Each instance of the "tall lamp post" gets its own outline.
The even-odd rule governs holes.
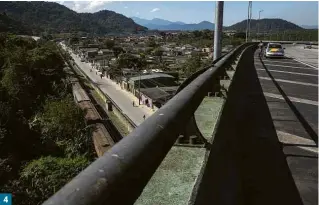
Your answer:
[[[259,36],[260,22],[260,16],[261,12],[265,11],[264,10],[260,10],[259,13],[258,26],[257,37]],[[259,39],[260,38],[258,38],[258,39]]]
[[[222,31],[223,27],[223,18],[224,2],[222,1],[217,1],[216,3],[215,18],[215,22],[214,41],[214,48],[213,59],[215,60],[221,56],[222,46],[222,35],[223,35]]]
[[[250,34],[250,25],[252,13],[252,1],[249,1],[248,10],[247,26],[246,31],[246,42],[250,41],[249,40]]]

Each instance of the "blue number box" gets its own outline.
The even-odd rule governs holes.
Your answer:
[[[8,193],[0,193],[0,205],[12,205],[12,194]]]

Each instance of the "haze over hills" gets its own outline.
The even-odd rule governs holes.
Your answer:
[[[214,24],[210,22],[206,21],[203,21],[199,23],[195,24],[188,24],[183,22],[177,21],[179,22],[174,22],[162,19],[156,18],[155,18],[151,20],[143,19],[136,17],[132,17],[133,20],[137,23],[149,29],[155,30],[203,30],[207,29],[212,30],[214,29]]]
[[[307,29],[318,29],[319,27],[318,25],[301,25],[302,28]]]
[[[135,17],[131,17],[135,22],[148,28],[148,29],[155,30],[155,29],[160,30],[203,30],[205,29],[214,30],[214,24],[210,22],[206,21],[201,22],[197,24],[187,24],[183,22],[174,22],[162,19],[158,19],[158,18],[150,20],[143,19]],[[260,32],[276,31],[291,30],[313,29],[317,29],[317,26],[299,26],[291,22],[281,19],[261,19],[259,22],[260,28]],[[246,30],[247,20],[242,21],[227,27],[224,27],[225,30],[231,30],[244,31]],[[257,27],[258,20],[251,20],[251,29],[253,32],[257,31]]]
[[[5,12],[8,18],[20,23],[31,30],[33,34],[38,34],[46,31],[55,33],[66,32],[76,32],[80,31],[89,33],[102,34],[113,32],[133,32],[137,30],[147,30],[146,28],[137,24],[131,19],[121,14],[116,13],[112,11],[105,10],[94,13],[78,13],[64,6],[54,2],[12,2],[6,1],[8,2],[0,2],[0,13]]]

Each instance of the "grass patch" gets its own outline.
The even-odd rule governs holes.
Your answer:
[[[121,134],[123,136],[127,136],[130,132],[125,124],[112,112],[107,112],[107,114],[109,118],[117,129]],[[104,104],[104,102],[100,95],[93,89],[92,88],[91,93],[92,95],[95,99],[100,105]],[[104,110],[104,108],[106,106],[102,106]],[[88,86],[92,87],[91,85]]]

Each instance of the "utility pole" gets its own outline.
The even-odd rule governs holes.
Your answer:
[[[215,17],[215,23],[214,40],[214,53],[213,60],[215,60],[221,56],[222,38],[223,17],[223,15],[224,1],[218,1],[216,2]]]
[[[248,10],[247,26],[246,29],[246,42],[250,41],[249,40],[250,34],[250,26],[252,11],[252,1],[249,1]]]
[[[260,30],[259,32],[260,26],[260,15],[262,11],[263,13],[263,10],[260,10],[259,13],[258,25],[257,36],[258,38],[259,34]]]
[[[139,105],[142,103],[140,103],[141,99],[140,89],[141,87],[141,72],[139,69],[139,89],[138,90],[139,94],[138,92]]]

